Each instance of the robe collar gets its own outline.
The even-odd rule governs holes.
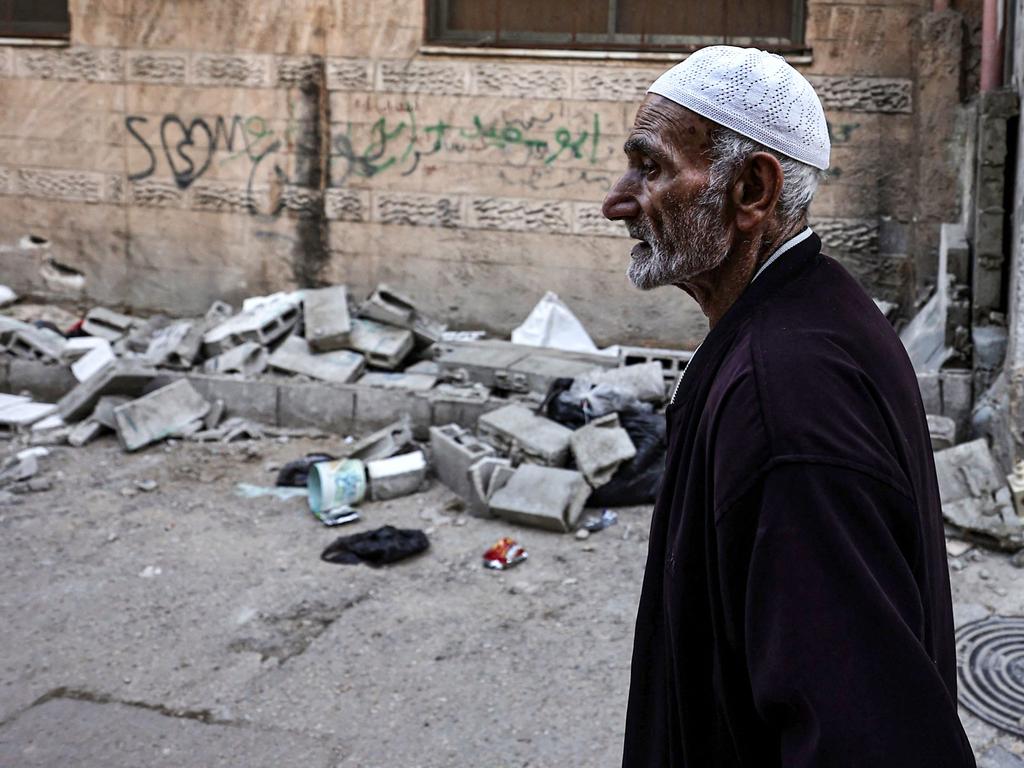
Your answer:
[[[761,267],[743,292],[695,351],[682,373],[674,389],[669,408],[675,407],[695,391],[702,372],[709,367],[718,367],[714,362],[728,345],[739,327],[765,298],[794,277],[808,261],[816,257],[821,252],[821,239],[809,228],[783,243]]]

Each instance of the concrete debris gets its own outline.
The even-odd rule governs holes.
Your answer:
[[[520,455],[528,461],[549,466],[565,466],[569,455],[571,430],[555,422],[533,413],[530,409],[518,404],[512,404],[481,415],[478,424],[478,434],[504,452],[512,454],[514,459]]]
[[[496,491],[490,501],[491,510],[497,516],[510,522],[533,526],[561,532],[568,532],[575,528],[589,493],[590,489],[582,473],[571,470],[524,464],[515,470],[504,486]]]
[[[54,413],[32,424],[31,429],[34,432],[41,432],[62,429],[66,427],[64,420],[59,415]]]
[[[239,374],[246,377],[258,375],[266,369],[268,364],[268,354],[266,348],[256,342],[245,342],[206,360],[203,365],[204,372],[214,374]]]
[[[88,418],[74,425],[68,435],[67,442],[73,447],[81,447],[91,442],[108,430],[108,428],[93,418]]]
[[[403,418],[346,446],[342,453],[345,458],[357,458],[367,462],[386,458],[396,455],[413,444],[413,438],[411,424],[408,418]]]
[[[438,342],[447,328],[443,324],[424,315],[410,298],[393,290],[385,284],[380,284],[358,311],[361,317],[413,331],[418,345],[427,346]]]
[[[1007,476],[1007,485],[1010,490],[1014,507],[1018,517],[1024,518],[1024,460],[1019,460],[1014,467],[1014,471]]]
[[[223,421],[218,427],[201,429],[185,436],[190,440],[197,442],[220,442],[229,443],[241,440],[258,440],[266,436],[272,436],[272,431],[263,426],[249,420],[239,417],[231,417]]]
[[[203,349],[208,357],[217,355],[231,348],[247,342],[253,342],[262,346],[268,346],[288,333],[296,324],[301,313],[296,298],[291,295],[279,295],[257,303],[221,323],[203,335]]]
[[[392,370],[398,367],[408,354],[412,351],[414,342],[412,331],[396,328],[371,320],[352,320],[349,345],[354,350],[360,352],[365,356],[369,364],[376,367]]]
[[[26,428],[54,413],[56,406],[52,404],[38,403],[25,400],[21,402],[11,402],[7,405],[0,408],[0,425],[9,428]]]
[[[348,292],[345,286],[340,285],[305,291],[303,301],[304,309],[305,337],[312,349],[317,352],[326,352],[343,349],[348,345],[351,323],[348,307]]]
[[[943,513],[947,522],[978,543],[1014,552],[1024,546],[1024,521],[1015,513],[1010,489],[1006,486],[1005,479],[985,440],[979,439],[935,453],[935,462]]]
[[[0,317],[0,351],[5,351],[14,357],[45,362],[62,362],[66,341],[60,334],[46,328],[42,328],[7,317]]]
[[[66,394],[57,404],[57,412],[69,423],[79,420],[91,413],[100,397],[104,395],[122,395],[133,397],[140,395],[146,386],[157,374],[157,370],[147,366],[135,364],[122,359],[109,364]]]
[[[633,397],[643,402],[660,403],[665,400],[666,389],[662,365],[655,361],[616,368],[594,370],[575,377],[574,385],[589,387],[605,385],[628,392]]]
[[[125,450],[133,451],[162,439],[204,417],[210,408],[209,403],[199,395],[187,380],[181,379],[133,401],[121,405],[114,409],[118,437]]]
[[[360,377],[357,383],[361,385],[379,387],[389,389],[400,389],[422,391],[431,390],[437,382],[437,376],[423,373],[409,373],[407,368],[406,372],[369,372]]]
[[[107,339],[100,337],[92,337],[93,343],[90,350],[70,365],[71,370],[76,379],[80,382],[86,381],[106,366],[115,360],[115,355],[110,343]]]
[[[929,414],[926,416],[931,442],[932,451],[944,450],[953,447],[956,441],[956,423],[953,419],[943,416]]]
[[[228,320],[233,314],[233,308],[224,302],[214,301],[201,321],[192,322],[187,332],[167,357],[164,363],[167,367],[178,369],[187,369],[192,367],[201,356],[204,335]]]
[[[693,351],[658,348],[649,348],[623,345],[619,347],[620,354],[619,361],[619,366],[630,366],[645,363],[656,362],[662,367],[662,374],[667,386],[672,388],[693,355]]]
[[[571,432],[570,447],[577,466],[592,487],[597,488],[609,482],[622,462],[632,459],[636,454],[636,449],[628,433],[619,426],[618,414],[610,414]],[[662,380],[659,373],[658,378],[659,385]]]
[[[214,400],[210,403],[211,407],[204,420],[204,425],[207,430],[214,429],[220,425],[224,418],[226,413],[226,404],[224,400],[219,398]]]
[[[155,366],[169,366],[174,362],[176,368],[183,362],[178,354],[182,345],[194,330],[197,323],[191,321],[184,320],[171,323],[159,329],[150,337],[142,358],[149,364]],[[195,359],[194,352],[184,367],[191,367]],[[196,354],[200,345],[196,343]],[[200,340],[197,333],[197,342]]]
[[[371,499],[377,501],[391,499],[412,494],[418,492],[426,480],[427,464],[423,451],[415,451],[387,458],[366,462],[366,467]]]
[[[506,482],[511,473],[511,460],[496,456],[484,456],[471,465],[468,471],[469,483],[469,495],[466,499],[469,513],[474,517],[489,518],[494,516],[490,508],[490,499],[496,487],[492,488],[492,478],[499,469],[507,469],[509,474],[502,478]]]
[[[109,342],[115,342],[122,338],[132,329],[136,322],[132,317],[101,307],[97,307],[90,310],[86,315],[82,325],[82,331],[88,335],[105,339]]]
[[[0,466],[0,488],[28,480],[36,475],[39,469],[37,456],[33,455],[11,457]]]
[[[126,396],[116,395],[106,395],[99,398],[93,411],[89,418],[96,421],[111,430],[116,429],[116,422],[114,416],[114,409],[123,404],[129,402],[132,398]]]
[[[319,353],[315,353],[305,339],[293,335],[286,338],[282,344],[270,355],[269,364],[274,369],[307,376],[311,378],[338,383],[348,383],[354,380],[363,370],[365,363],[363,356],[355,352],[344,350]]]
[[[472,487],[469,473],[472,466],[481,459],[495,454],[494,448],[478,439],[467,430],[454,423],[442,426],[430,428],[430,445],[432,462],[434,471],[441,482],[463,499],[468,500],[472,498]]]

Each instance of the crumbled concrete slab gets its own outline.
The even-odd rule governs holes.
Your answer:
[[[540,354],[530,354],[512,364],[508,369],[495,372],[495,386],[499,389],[515,392],[544,394],[548,392],[553,382],[559,378],[574,378],[594,370],[592,363]]]
[[[65,353],[66,341],[63,336],[46,328],[42,328],[7,317],[0,316],[0,350],[5,351],[17,358],[47,362],[62,362]]]
[[[70,365],[72,373],[79,382],[86,381],[106,366],[115,361],[115,355],[109,341],[101,337],[91,337],[95,342],[90,350]]]
[[[328,352],[345,348],[348,344],[351,327],[348,305],[348,295],[347,286],[338,285],[324,288],[305,291],[303,300],[304,310],[305,337],[312,349],[318,352]]]
[[[437,363],[433,360],[421,360],[411,365],[407,366],[404,370],[405,373],[439,376],[439,368]]]
[[[931,414],[926,416],[931,442],[932,451],[944,450],[950,448],[955,444],[956,430],[956,422],[952,419],[948,417]]]
[[[423,451],[414,451],[387,458],[366,462],[366,467],[371,499],[376,501],[392,499],[412,494],[420,490],[426,478],[427,464]]]
[[[206,429],[214,429],[223,421],[227,410],[225,400],[218,398],[210,402],[211,407],[210,410],[204,418],[203,422]]]
[[[363,374],[357,382],[361,385],[393,389],[404,389],[420,391],[428,390],[434,387],[437,381],[437,376],[423,373],[409,373],[407,368],[407,372],[385,372],[373,371]]]
[[[52,404],[28,402],[12,403],[0,410],[0,425],[15,428],[22,428],[27,427],[49,416],[55,412],[56,406]]]
[[[110,395],[100,397],[96,404],[91,416],[89,418],[96,421],[111,430],[116,429],[116,422],[114,416],[114,410],[118,407],[130,401],[133,398],[117,395]]]
[[[433,470],[441,482],[466,501],[472,498],[472,489],[469,474],[470,467],[482,458],[494,455],[495,448],[479,440],[467,430],[454,423],[438,427],[431,427],[429,431],[432,463]]]
[[[68,435],[67,442],[73,447],[81,447],[86,445],[104,433],[108,428],[96,420],[90,418],[82,421],[72,427]]]
[[[627,390],[640,400],[645,402],[660,403],[665,399],[666,388],[662,365],[658,361],[650,362],[603,370],[595,370],[576,377],[576,381],[592,386],[603,384]]]
[[[367,462],[387,458],[395,455],[412,444],[413,440],[411,425],[406,418],[393,423],[362,438],[345,447],[341,454],[345,458],[357,458]]]
[[[150,365],[159,366],[171,363],[182,344],[192,332],[197,322],[186,320],[179,320],[171,323],[155,331],[150,337],[143,355],[144,360]],[[186,367],[190,367],[195,358],[195,354],[193,354]],[[183,361],[179,358],[173,361],[179,364]],[[198,353],[198,345],[196,345],[196,353]]]
[[[350,348],[365,355],[368,363],[376,367],[392,370],[398,367],[404,359],[413,349],[414,341],[412,331],[396,328],[371,320],[357,319],[352,321],[349,343]]]
[[[128,333],[137,322],[134,318],[103,307],[95,307],[87,313],[82,324],[82,331],[88,335],[103,338],[110,342],[114,342],[120,339]]]
[[[491,495],[491,483],[495,472],[501,468],[508,469],[511,474],[511,463],[509,459],[495,456],[487,456],[474,462],[468,470],[469,482],[469,496],[466,500],[469,512],[472,516],[482,518],[490,518],[494,516],[490,509],[489,502]]]
[[[198,420],[202,419],[210,409],[210,405],[184,378],[114,409],[118,437],[125,450],[133,451],[160,440]]]
[[[490,500],[491,511],[497,516],[512,522],[567,533],[575,528],[591,490],[582,473],[572,470],[528,464],[524,464],[515,470],[504,486],[497,490]]]
[[[215,301],[210,307],[202,320],[192,323],[187,332],[163,361],[163,366],[181,370],[186,370],[192,367],[199,359],[205,334],[225,322],[233,316],[233,308],[224,302]]]
[[[359,313],[361,317],[410,330],[415,334],[416,342],[422,347],[438,342],[446,329],[445,325],[423,314],[409,297],[395,291],[385,284],[380,284],[374,292],[360,308]]]
[[[627,431],[620,427],[617,414],[610,415],[594,421],[572,432],[570,439],[571,450],[578,468],[584,475],[591,486],[597,488],[609,482],[621,464],[636,456],[636,449]],[[658,381],[662,380],[659,374]]]
[[[572,431],[558,423],[535,414],[529,408],[516,404],[511,404],[482,415],[478,423],[478,432],[482,438],[486,439],[505,452],[513,454],[520,453],[529,461],[550,466],[564,466],[568,459]]]
[[[277,296],[258,303],[223,322],[205,333],[203,337],[203,348],[209,358],[246,342],[254,342],[262,346],[269,346],[293,329],[299,318],[300,314],[297,297],[289,294]]]
[[[305,339],[294,335],[289,337],[270,355],[269,364],[273,368],[291,373],[304,375],[320,380],[338,383],[348,383],[357,378],[364,368],[365,361],[362,355],[348,350],[340,350],[315,354]]]
[[[157,370],[148,366],[134,364],[121,359],[110,364],[87,380],[80,383],[57,402],[58,413],[69,423],[83,418],[91,413],[100,397],[104,395],[123,395],[131,397],[138,396],[157,374]]]
[[[545,393],[555,378],[571,378],[595,369],[614,366],[617,360],[599,355],[520,345],[500,340],[483,340],[472,342],[443,342],[436,346],[436,360],[440,376],[445,380],[464,383],[478,383],[487,387],[516,392],[530,392]]]
[[[213,374],[240,374],[247,377],[256,376],[264,371],[268,364],[268,354],[266,348],[255,342],[245,342],[205,361],[203,365],[203,372]]]

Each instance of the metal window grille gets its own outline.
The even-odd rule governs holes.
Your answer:
[[[804,51],[805,0],[586,0],[428,0],[428,40],[433,43],[481,47],[547,48],[685,52],[707,44],[755,45],[781,52]]]
[[[70,18],[67,0],[0,0],[0,37],[15,37],[61,39],[67,39],[70,34]]]

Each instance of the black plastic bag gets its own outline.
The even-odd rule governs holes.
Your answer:
[[[384,526],[375,530],[338,538],[322,552],[321,559],[327,562],[343,564],[357,564],[361,562],[375,567],[401,560],[425,551],[429,546],[429,540],[423,531],[415,529],[397,529],[391,526]]]
[[[311,453],[303,458],[288,463],[280,469],[276,482],[276,486],[295,487],[306,487],[309,472],[314,464],[326,461],[334,461],[335,457],[327,454],[319,453]]]
[[[620,424],[628,433],[637,451],[634,458],[622,464],[608,483],[594,490],[585,504],[589,507],[608,507],[629,506],[653,503],[657,496],[663,478],[667,447],[666,434],[666,422],[664,414],[619,412]]]

